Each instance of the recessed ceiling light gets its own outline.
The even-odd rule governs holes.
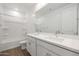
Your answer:
[[[21,14],[19,12],[15,11],[10,11],[10,14],[13,16],[19,16],[20,18]]]
[[[32,16],[35,17],[37,15],[33,14]]]
[[[38,3],[36,6],[36,10],[34,11],[36,11],[48,4],[49,3]]]
[[[14,8],[15,12],[16,11],[20,10],[18,8]]]

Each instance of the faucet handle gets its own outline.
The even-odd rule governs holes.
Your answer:
[[[61,34],[64,34],[62,31]]]
[[[78,32],[77,32],[75,33],[74,34],[74,35],[78,35]]]
[[[56,34],[59,34],[60,33],[59,29],[57,32],[56,30]]]

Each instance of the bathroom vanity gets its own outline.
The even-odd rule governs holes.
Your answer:
[[[78,36],[67,35],[57,34],[58,35],[47,33],[33,33],[31,34],[27,34],[27,47],[26,47],[29,52],[32,56],[79,56],[79,41]]]
[[[51,7],[56,5],[54,4],[48,4],[48,5],[40,10],[41,11],[36,12],[36,17],[37,17],[35,25],[36,25],[35,28],[37,30],[39,30],[35,32],[37,33],[33,33],[27,34],[27,49],[31,55],[36,56],[79,56],[79,35],[78,37],[79,31],[79,23],[78,25],[79,21],[79,14],[78,16],[79,12],[79,4],[67,4],[60,6],[58,6],[62,4],[57,4],[56,7],[58,8]],[[40,23],[39,21],[40,19]],[[54,33],[56,34],[53,34]]]

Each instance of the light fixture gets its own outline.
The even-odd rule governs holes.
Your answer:
[[[10,15],[15,16],[16,16],[20,17],[21,15],[19,12],[15,11],[10,11]]]
[[[14,8],[15,12],[16,11],[20,10],[18,8]]]
[[[32,16],[35,17],[37,15],[33,14]]]
[[[38,10],[48,4],[46,3],[38,3],[36,6],[36,7],[35,11],[39,11]]]

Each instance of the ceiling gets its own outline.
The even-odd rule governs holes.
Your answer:
[[[42,16],[46,14],[47,13],[49,13],[49,11],[53,10],[59,7],[60,6],[66,5],[63,3],[50,3],[46,4],[45,2],[45,4],[35,3],[0,3],[0,9],[2,8],[3,13],[6,14],[10,15],[13,14],[15,15],[16,13],[18,15],[21,14],[21,16],[25,16],[29,14],[34,14],[34,13],[39,16],[39,15],[43,15]],[[41,4],[42,5],[46,5],[44,6],[43,7],[43,8],[41,8],[35,12],[36,8],[36,6],[39,8],[40,5],[42,7]],[[39,6],[38,6],[36,5],[40,4]],[[1,10],[0,11],[1,13]],[[18,13],[19,13],[20,14],[18,14]]]
[[[71,4],[69,3],[49,3],[47,4],[42,8],[39,10],[35,12],[37,13],[35,13],[37,17],[38,18],[45,15],[50,13],[51,12],[57,9],[66,5]]]
[[[33,13],[35,9],[36,3],[0,3],[0,7],[4,8],[3,9],[3,12],[9,14],[10,11],[14,11],[18,12],[22,15],[32,14]]]

